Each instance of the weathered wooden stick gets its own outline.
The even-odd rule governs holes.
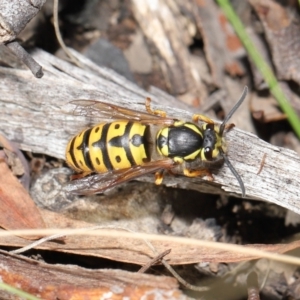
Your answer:
[[[41,62],[45,70],[45,75],[42,81],[33,78],[27,71],[0,67],[0,130],[10,139],[18,143],[20,149],[49,155],[59,158],[64,158],[65,147],[70,137],[89,125],[109,120],[100,116],[92,119],[74,115],[72,112],[74,108],[69,102],[76,99],[96,99],[145,112],[144,102],[146,97],[152,97],[154,107],[166,110],[169,116],[181,119],[191,120],[192,113],[171,107],[166,108],[167,100],[163,98],[158,99],[112,71],[95,65],[90,61],[76,52],[72,51],[85,67],[85,69],[80,69],[45,52],[36,50],[33,57]],[[300,179],[300,157],[293,151],[270,145],[251,133],[234,128],[226,134],[228,150],[228,156],[232,164],[241,176],[245,184],[247,197],[265,200],[287,208],[300,214],[300,197],[299,193]],[[176,186],[182,188],[214,193],[221,193],[217,186],[228,192],[240,193],[240,189],[236,180],[226,165],[220,167],[216,167],[212,170],[215,180],[211,184],[202,178],[191,178],[166,176],[163,183],[169,186]],[[152,176],[142,177],[142,180],[154,182]]]

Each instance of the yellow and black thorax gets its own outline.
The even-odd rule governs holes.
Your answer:
[[[156,141],[157,145],[157,150],[161,155],[172,158],[177,162],[188,161],[192,161],[199,158],[203,161],[211,161],[219,157],[219,152],[218,147],[222,146],[222,138],[219,134],[219,126],[212,124],[204,124],[200,127],[195,124],[190,122],[177,121],[171,126],[162,128],[158,133]]]

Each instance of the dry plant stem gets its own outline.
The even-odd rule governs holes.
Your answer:
[[[162,261],[163,264],[166,268],[178,281],[179,282],[186,288],[195,291],[200,292],[204,292],[209,290],[211,288],[207,287],[201,287],[195,286],[190,284],[181,277],[178,274],[163,258]]]
[[[86,225],[78,227],[77,225],[75,229],[69,229],[69,219],[63,218],[61,226],[56,219],[60,217],[55,213],[48,212],[42,210],[42,215],[46,220],[47,227],[56,226],[60,228],[52,229],[18,230],[0,231],[0,240],[2,244],[14,247],[19,246],[21,247],[26,246],[27,241],[20,237],[36,235],[41,236],[60,233],[71,237],[67,239],[68,244],[54,245],[52,242],[38,248],[56,251],[62,251],[79,254],[86,253],[100,257],[109,257],[120,261],[131,262],[136,264],[145,265],[149,260],[152,255],[140,240],[149,240],[162,252],[166,249],[172,248],[172,252],[169,254],[168,259],[172,264],[185,264],[198,263],[203,261],[214,262],[238,262],[262,258],[273,260],[296,265],[300,265],[300,258],[282,254],[300,247],[300,241],[295,241],[287,244],[263,245],[238,245],[199,240],[188,238],[170,236],[142,233],[120,232],[120,230],[113,230],[111,225],[110,229],[103,229],[100,231],[87,231],[83,232],[81,228],[89,227]],[[138,241],[135,251],[126,251],[126,256],[119,254],[115,256],[111,249],[128,248],[128,242],[133,244]],[[78,241],[77,235],[83,235],[82,239],[87,248],[82,251],[76,251],[82,243]],[[91,244],[98,249],[88,249]],[[72,245],[73,249],[69,249],[70,245]],[[110,245],[108,251],[106,245]],[[84,222],[79,224],[88,224]],[[209,249],[215,249],[210,252]],[[223,253],[221,257],[220,251]]]
[[[61,33],[59,28],[58,11],[58,4],[59,0],[54,0],[53,7],[53,23],[55,31],[56,36],[59,43],[62,49],[71,60],[71,61],[79,67],[81,68],[83,67],[73,54],[72,54],[66,46],[62,38]]]
[[[162,259],[164,257],[171,252],[171,249],[169,249],[161,253],[155,257],[148,263],[139,270],[138,273],[144,273],[152,266],[160,262]]]
[[[25,50],[18,42],[14,41],[6,44],[7,47],[24,63],[31,71],[36,78],[40,78],[44,75],[42,67],[34,60],[30,54],[25,51]]]
[[[248,300],[260,300],[259,291],[258,281],[256,272],[253,271],[248,275],[247,280],[247,284],[248,296]]]
[[[148,241],[146,239],[142,238],[142,239],[149,248],[154,252],[156,256],[154,259],[156,262],[158,257],[159,259],[157,260],[161,260],[162,263],[177,280],[184,286],[188,289],[201,292],[206,291],[210,288],[207,287],[200,287],[192,285],[187,282],[176,273],[176,272],[162,257],[171,252],[171,250],[170,249],[163,252],[164,253],[159,254],[152,244]],[[50,236],[45,237],[26,246],[16,250],[10,251],[10,253],[17,254],[19,254],[29,250],[39,245],[48,241],[53,240],[64,237],[68,235],[71,235],[72,233],[68,234],[57,234]],[[105,229],[112,229],[116,230],[118,229],[127,231],[131,233],[137,234],[137,232],[131,230],[126,228],[121,228],[102,226],[95,226],[91,227],[81,228],[80,231],[84,231],[83,232],[92,230]],[[150,263],[154,262],[153,261],[152,259]],[[149,268],[148,264],[146,267]],[[142,268],[139,272],[141,273]]]
[[[271,269],[271,265],[272,261],[271,263],[269,259],[268,261],[268,268],[266,273],[265,271],[265,274],[264,279],[263,279],[261,284],[259,288],[260,291],[264,288],[267,281],[268,280]]]
[[[190,284],[181,277],[170,265],[163,257],[161,260],[162,263],[169,272],[186,288],[194,291],[201,292],[207,291],[210,289],[207,287],[201,287],[195,286]],[[157,257],[159,254],[152,244],[147,240],[143,238],[144,241],[148,246],[154,253]],[[131,232],[133,231],[129,230],[127,231]]]
[[[20,254],[25,252],[36,247],[37,246],[49,241],[56,240],[63,238],[67,235],[65,234],[57,234],[55,235],[47,236],[36,241],[24,247],[14,250],[8,251],[11,253],[16,254]]]
[[[10,251],[10,253],[17,254],[23,253],[27,251],[36,247],[37,246],[49,241],[56,240],[63,238],[67,236],[67,234],[62,234],[58,233],[50,236],[47,236],[36,241],[24,247],[14,250]],[[81,228],[80,231],[82,230],[83,232],[91,230],[104,229],[106,229],[110,227],[96,226],[91,226],[93,227],[89,227]],[[121,229],[123,229],[122,227]]]

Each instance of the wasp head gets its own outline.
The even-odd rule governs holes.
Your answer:
[[[225,153],[225,142],[223,136],[225,129],[229,129],[233,127],[233,124],[228,124],[229,120],[242,103],[246,97],[248,90],[246,86],[240,98],[231,110],[224,120],[220,126],[213,123],[207,123],[202,126],[203,138],[203,148],[200,154],[202,160],[207,161],[214,161],[222,158],[231,171],[238,181],[242,192],[242,196],[245,197],[245,189],[244,184],[240,176],[233,166],[228,158]]]

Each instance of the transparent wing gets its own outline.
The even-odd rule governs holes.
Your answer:
[[[64,191],[74,194],[85,195],[101,193],[117,185],[134,179],[140,176],[147,174],[156,172],[162,169],[170,169],[174,167],[174,160],[167,158],[164,159],[147,163],[141,166],[134,166],[130,168],[103,173],[99,173],[95,174],[79,179],[71,181],[64,186]]]
[[[123,107],[103,102],[94,100],[87,100],[82,99],[78,100],[74,100],[69,103],[75,105],[74,114],[77,115],[91,117],[96,117],[100,115],[107,116],[111,119],[125,119],[137,121],[141,121],[147,124],[156,124],[171,125],[174,123],[174,119],[139,111],[137,110],[133,110]]]

